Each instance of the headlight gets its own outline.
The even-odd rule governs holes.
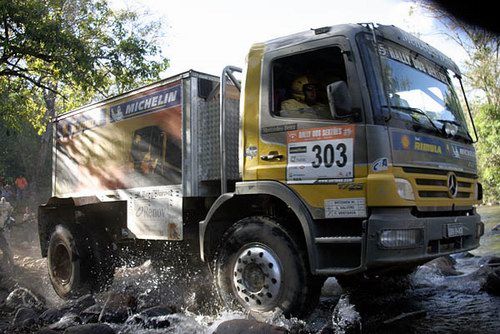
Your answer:
[[[404,179],[396,178],[395,180],[397,188],[397,191],[400,197],[406,200],[415,200],[413,189],[409,181]]]
[[[394,229],[396,230],[385,230],[381,232],[379,237],[379,241],[382,246],[386,248],[404,248],[420,246],[422,242],[423,238],[423,233],[422,229],[408,229],[400,230]]]

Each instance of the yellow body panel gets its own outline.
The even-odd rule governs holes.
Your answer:
[[[247,66],[245,80],[243,87],[243,99],[244,103],[243,108],[244,111],[242,128],[243,132],[243,148],[254,147],[258,150],[259,144],[259,105],[260,101],[259,97],[260,89],[261,62],[264,49],[264,44],[254,44],[249,53],[247,60]],[[243,170],[243,180],[245,181],[257,179],[258,162],[259,156],[248,156],[244,153]]]

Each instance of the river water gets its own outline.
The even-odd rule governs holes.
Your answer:
[[[490,257],[500,255],[500,234],[494,234],[491,229],[500,224],[500,207],[480,207],[479,211],[485,223],[485,234],[481,241],[481,246],[469,254],[455,255],[454,275],[448,276],[429,266],[422,266],[405,278],[371,278],[354,287],[342,289],[333,277],[326,281],[320,303],[307,320],[287,319],[278,315],[268,318],[267,322],[296,332],[311,333],[329,332],[340,333],[348,332],[350,322],[356,323],[354,327],[364,333],[500,333],[500,297],[489,294],[481,290],[481,278],[477,273]],[[245,314],[222,309],[206,276],[171,277],[170,268],[157,271],[147,262],[132,268],[118,268],[112,291],[132,291],[138,298],[139,306],[146,307],[161,304],[177,305],[181,311],[167,317],[172,326],[161,330],[144,329],[134,325],[111,325],[119,333],[212,333],[222,321],[247,318]],[[14,230],[13,235],[15,254],[16,269],[9,279],[11,285],[25,287],[44,297],[48,307],[61,305],[63,302],[53,291],[46,273],[46,260],[40,258],[36,238],[21,241],[29,235],[24,232]],[[11,320],[4,315],[0,315],[0,328]],[[103,302],[107,295],[103,293],[95,296],[98,301]],[[171,284],[173,277],[178,284]]]

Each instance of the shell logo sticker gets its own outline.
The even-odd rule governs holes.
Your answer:
[[[410,145],[410,140],[408,136],[407,135],[403,135],[402,137],[401,135],[401,142],[403,149],[409,149]]]

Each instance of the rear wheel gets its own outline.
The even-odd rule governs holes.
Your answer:
[[[323,280],[315,278],[310,275],[305,257],[303,253],[288,233],[273,220],[265,217],[251,217],[242,220],[228,230],[218,250],[216,261],[216,272],[219,291],[225,304],[231,308],[243,308],[256,315],[279,309],[286,315],[304,316],[313,310],[318,300]]]
[[[48,268],[50,280],[53,287],[57,294],[62,298],[67,298],[76,297],[84,294],[98,291],[106,287],[111,281],[114,271],[113,259],[109,257],[106,259],[108,252],[100,239],[94,238],[90,239],[82,228],[75,226],[57,225],[50,239],[48,249]]]

